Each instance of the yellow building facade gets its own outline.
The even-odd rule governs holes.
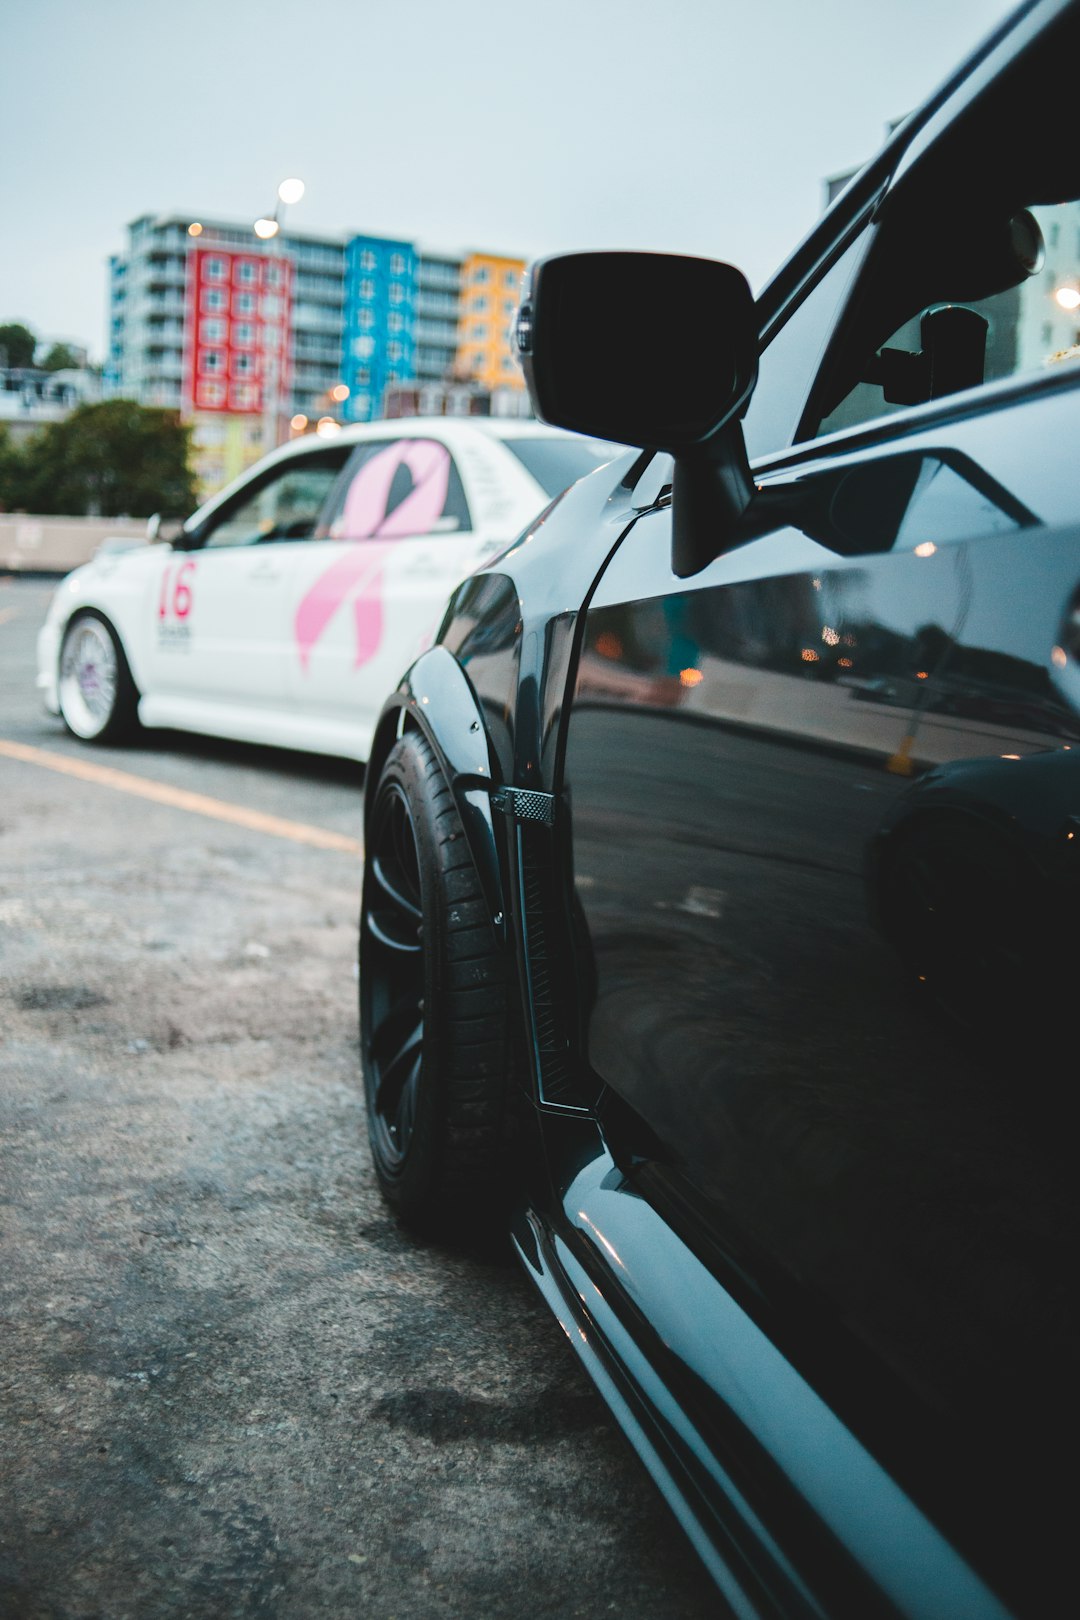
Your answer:
[[[510,333],[518,305],[525,260],[475,252],[467,255],[462,261],[460,289],[460,316],[455,370],[460,377],[474,380],[490,390],[505,389],[520,391],[525,388],[523,375],[511,348]]]

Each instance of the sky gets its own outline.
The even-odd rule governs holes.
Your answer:
[[[608,0],[262,0],[0,0],[0,321],[22,320],[44,339],[81,342],[99,359],[104,345],[107,257],[124,249],[126,224],[144,212],[248,220],[272,209],[278,180],[299,175],[308,191],[288,214],[288,227],[316,234],[367,232],[404,237],[432,250],[485,249],[529,256],[577,248],[637,248],[707,255],[738,264],[758,288],[812,225],[822,206],[824,177],[863,162],[881,144],[886,126],[931,93],[959,59],[1013,8],[1007,0]]]

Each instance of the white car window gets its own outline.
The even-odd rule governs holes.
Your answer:
[[[279,468],[268,478],[262,479],[248,492],[240,494],[213,522],[202,544],[206,549],[249,545],[267,541],[304,539],[311,535],[322,507],[340,471],[345,451],[312,454]]]

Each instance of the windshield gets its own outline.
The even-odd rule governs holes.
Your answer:
[[[605,440],[588,438],[578,435],[562,438],[539,435],[535,437],[518,437],[503,440],[505,447],[517,457],[548,497],[553,498],[574,482],[612,459],[625,448]]]

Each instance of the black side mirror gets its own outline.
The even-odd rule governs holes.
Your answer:
[[[708,260],[648,253],[614,252],[551,256],[532,265],[514,333],[534,408],[541,420],[590,435],[673,454],[676,460],[673,506],[673,568],[680,576],[694,573],[724,548],[733,525],[747,507],[754,491],[738,420],[756,383],[758,344],[753,296],[744,276],[734,267]]]

